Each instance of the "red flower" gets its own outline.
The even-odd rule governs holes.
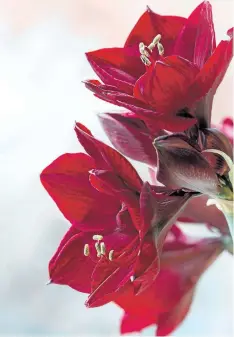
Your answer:
[[[133,167],[121,154],[93,137],[89,130],[82,125],[77,123],[75,129],[78,139],[88,154],[80,153],[64,154],[51,163],[41,174],[42,183],[61,211],[70,222],[72,226],[63,239],[57,251],[51,260],[49,266],[51,282],[59,284],[66,284],[79,291],[90,293],[87,306],[98,306],[110,301],[116,292],[124,286],[132,276],[139,282],[137,292],[141,292],[152,283],[157,275],[159,256],[167,233],[170,229],[175,217],[192,195],[192,193],[186,193],[179,194],[175,191],[168,192],[151,187],[148,183],[143,184],[141,179]]]
[[[188,19],[170,16],[161,16],[148,9],[141,17],[130,34],[123,48],[107,48],[87,53],[88,60],[96,73],[103,83],[96,80],[89,80],[85,82],[87,88],[93,91],[96,96],[113,104],[125,107],[133,112],[136,118],[142,120],[155,135],[161,129],[173,131],[182,131],[192,126],[198,120],[200,126],[209,127],[213,96],[224,76],[233,55],[233,30],[228,30],[229,40],[223,41],[216,47],[211,6],[208,1],[203,1],[192,13]],[[141,60],[142,54],[147,64],[146,71]],[[152,43],[156,36],[156,42]],[[139,43],[143,43],[139,49]],[[157,37],[160,32],[161,38]]]
[[[190,240],[178,231],[177,237],[170,237],[166,242],[161,258],[161,270],[153,284],[146,290],[136,297],[134,294],[134,283],[128,283],[122,292],[115,301],[119,305],[125,310],[121,325],[121,333],[138,332],[147,327],[153,324],[157,325],[156,336],[163,336],[171,334],[185,318],[190,308],[196,288],[196,285],[199,279],[205,271],[219,255],[223,250],[223,245],[221,239],[205,239],[195,242]]]
[[[98,115],[105,132],[114,146],[127,157],[146,163],[153,169],[153,183],[157,185],[158,183],[154,177],[154,171],[158,164],[157,155],[153,149],[153,145],[154,135],[147,127],[144,122],[126,112],[121,114],[113,113],[105,113]],[[190,139],[195,145],[198,140],[200,151],[210,148],[219,149],[225,152],[232,158],[233,154],[233,150],[232,146],[233,142],[233,120],[227,116],[217,128],[206,128],[200,129],[196,126],[186,132]],[[207,208],[206,204],[208,197],[202,194],[200,197],[192,198],[188,203],[182,214],[180,216],[179,220],[188,222],[205,223],[210,226],[218,228],[223,234],[229,233],[226,220],[222,212],[218,210],[216,206],[211,206]],[[228,168],[224,160],[219,156],[212,154],[206,154],[206,158],[215,169],[217,174],[222,175],[228,172]],[[164,130],[158,130],[157,136],[165,135],[169,134]],[[200,212],[195,211],[199,208]]]

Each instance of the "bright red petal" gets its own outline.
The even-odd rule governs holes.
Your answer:
[[[62,241],[57,251],[54,256],[51,260],[49,264],[49,268],[50,276],[52,283],[65,284],[81,292],[89,293],[91,289],[91,276],[93,272],[94,268],[96,264],[88,257],[84,256],[84,245],[92,243],[92,235],[89,235],[81,233],[73,235],[69,240],[68,237],[73,233],[73,229],[71,228]]]
[[[134,96],[153,107],[157,113],[175,115],[180,110],[186,107],[186,102],[185,100],[188,86],[192,83],[199,70],[190,62],[177,56],[169,56],[161,61],[157,61],[154,66],[141,77],[136,83],[134,90]]]
[[[175,48],[173,53],[179,55],[195,64],[200,68],[202,68],[204,64],[214,51],[216,43],[215,42],[215,35],[212,14],[212,7],[208,1],[204,1],[194,10],[187,20],[176,42]]]
[[[42,172],[40,177],[43,185],[58,207],[63,214],[72,224],[85,231],[102,230],[107,226],[111,228],[115,227],[115,218],[120,206],[119,202],[115,198],[100,193],[92,187],[89,181],[89,170],[95,167],[93,159],[87,155],[82,153],[78,154],[65,154],[59,157],[46,168]],[[108,204],[108,208],[103,206]]]
[[[145,45],[149,45],[153,40],[156,35],[161,34],[162,36],[162,41],[165,51],[165,55],[171,55],[175,41],[186,20],[185,18],[173,16],[162,16],[155,13],[148,7],[144,14],[140,18],[132,30],[127,39],[125,43],[125,47],[129,46],[138,45],[142,41]]]
[[[141,190],[142,181],[134,168],[126,158],[125,158],[118,152],[109,146],[96,139],[85,131],[81,123],[76,123],[75,131],[80,142],[88,153],[95,159],[96,163],[96,167],[100,169],[108,169],[113,171],[119,176],[132,188],[136,190]]]
[[[225,40],[221,41],[211,56],[207,61],[201,70],[196,77],[194,81],[191,85],[188,90],[187,103],[191,104],[198,100],[207,94],[211,88],[213,95],[216,91],[216,90],[222,81],[223,78],[233,57],[233,29],[228,30],[229,40]]]

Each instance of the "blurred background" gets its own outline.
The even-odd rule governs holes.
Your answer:
[[[68,227],[67,223],[40,184],[39,175],[42,169],[63,152],[75,152],[80,150],[73,131],[73,125],[75,120],[85,123],[97,137],[106,140],[95,116],[96,112],[112,110],[113,106],[94,98],[91,93],[84,89],[81,80],[95,77],[84,56],[85,51],[104,47],[121,46],[136,21],[148,5],[155,11],[161,14],[187,16],[201,1],[169,0],[165,1],[149,0],[120,0],[113,2],[109,0],[0,0],[0,187],[0,318],[0,334],[5,335],[100,335],[117,335],[121,310],[112,304],[96,309],[86,309],[84,305],[86,295],[80,294],[66,287],[53,285],[44,286],[48,279],[47,265],[59,242]],[[233,312],[233,287],[232,258],[225,252],[204,276],[198,286],[197,293],[188,317],[173,336],[233,336],[232,320]],[[224,115],[233,115],[233,64],[216,94],[212,120],[217,123]],[[218,43],[223,38],[226,32],[233,24],[233,2],[229,0],[211,0]],[[208,235],[205,229],[200,226],[185,229],[196,235]],[[145,335],[153,335],[154,329],[150,328],[141,334]],[[143,176],[146,168],[135,164]]]

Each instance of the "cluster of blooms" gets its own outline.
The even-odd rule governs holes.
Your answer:
[[[75,126],[75,134],[86,153],[67,153],[54,160],[41,174],[41,182],[60,210],[71,225],[49,264],[50,282],[69,286],[78,291],[89,294],[86,303],[87,307],[97,307],[113,301],[125,310],[121,323],[121,333],[139,331],[152,324],[157,324],[156,335],[169,335],[181,322],[189,310],[199,278],[225,248],[231,250],[231,234],[233,191],[233,160],[233,120],[228,118],[215,128],[211,126],[211,116],[213,97],[226,72],[233,54],[233,28],[227,32],[227,38],[216,45],[211,6],[206,0],[196,8],[188,18],[158,15],[148,8],[135,25],[122,48],[107,48],[87,53],[87,59],[100,80],[86,80],[85,84],[98,98],[127,109],[118,113],[101,113],[99,117],[104,130],[116,150],[95,138],[87,127],[77,122]],[[210,238],[194,239],[184,234],[178,225],[175,221],[205,223],[210,229],[215,228],[219,235]],[[149,166],[151,182],[144,182],[126,157],[145,163]]]

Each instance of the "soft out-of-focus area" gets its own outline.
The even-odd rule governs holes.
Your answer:
[[[159,13],[187,16],[200,1],[170,0],[165,1],[149,0],[120,0],[115,2],[88,0],[49,0],[45,1],[15,0],[0,0],[0,160],[0,224],[1,228],[0,243],[0,334],[89,335],[117,335],[121,310],[112,304],[96,309],[87,309],[84,305],[86,295],[78,293],[66,287],[53,285],[45,286],[48,276],[47,265],[59,242],[69,225],[42,187],[39,180],[40,171],[59,155],[65,152],[81,151],[73,131],[74,120],[84,122],[97,136],[107,141],[94,114],[116,108],[95,98],[81,84],[82,79],[95,78],[93,72],[85,59],[84,52],[97,48],[122,45],[130,30],[147,5]],[[203,277],[198,287],[196,296],[189,315],[173,336],[231,336],[233,332],[232,322],[233,308],[233,287],[232,258],[225,252]],[[217,92],[214,104],[213,121],[218,122],[223,116],[233,114],[233,64]],[[211,0],[218,42],[224,37],[225,33],[233,24],[233,2],[226,0]],[[189,226],[185,229],[198,236],[210,234],[201,226],[193,227]],[[142,175],[146,174],[146,168],[135,163]],[[149,328],[142,335],[153,335],[154,329]]]

